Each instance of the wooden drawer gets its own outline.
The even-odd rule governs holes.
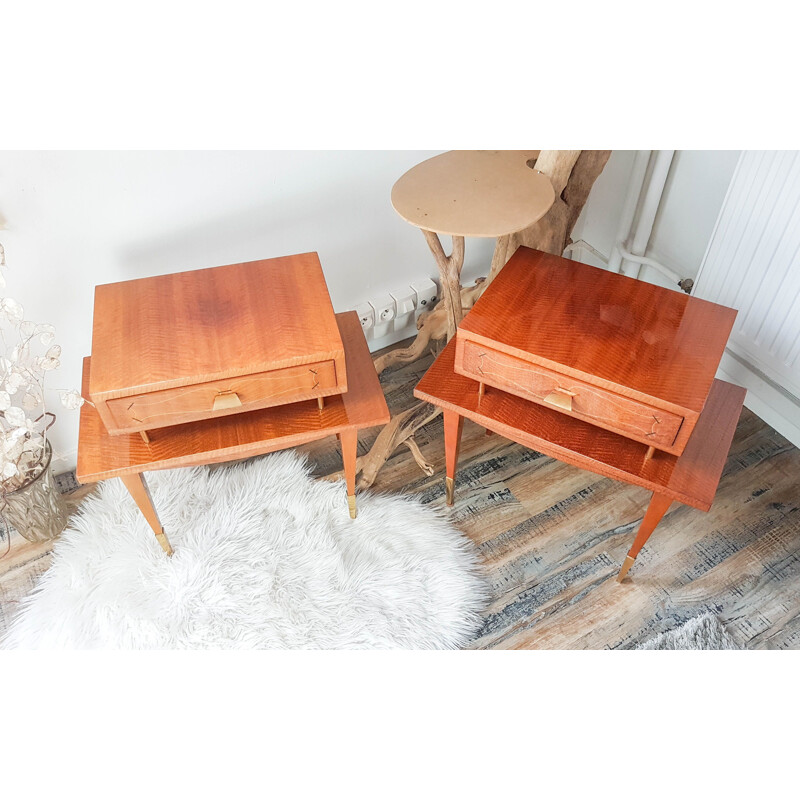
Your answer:
[[[106,400],[107,417],[115,424],[112,433],[141,431],[315,398],[338,393],[335,363],[331,360],[254,374]]]
[[[675,452],[674,445],[684,417],[621,395],[602,388],[478,344],[469,340],[458,341],[455,371],[478,381],[558,410],[603,428],[669,452]]]

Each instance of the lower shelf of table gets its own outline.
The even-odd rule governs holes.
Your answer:
[[[704,409],[682,455],[676,456],[657,451],[651,459],[645,459],[648,446],[500,390],[488,388],[480,398],[477,381],[454,373],[455,341],[451,341],[413,391],[416,397],[464,416],[499,434],[552,457],[605,476],[641,486],[703,510],[710,508],[727,456],[745,396],[745,389],[715,379]]]
[[[356,312],[346,312],[336,315],[345,350],[348,378],[348,393],[327,398],[321,410],[314,400],[159,429],[153,432],[149,443],[145,443],[139,433],[110,435],[95,409],[87,403],[81,409],[77,477],[84,483],[145,471],[215,463],[244,458],[291,447],[346,431],[358,430],[386,424],[391,417]],[[91,361],[88,357],[84,361],[83,388],[86,397]]]

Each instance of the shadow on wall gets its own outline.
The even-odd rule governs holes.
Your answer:
[[[384,208],[370,208],[373,219],[364,219],[362,198],[359,205],[349,205],[340,198],[299,196],[206,218],[152,237],[141,236],[118,250],[117,258],[121,274],[115,280],[124,280],[312,251],[319,253],[333,303],[337,311],[347,310],[379,293],[385,293],[426,276],[438,280],[438,271],[424,238],[417,229],[404,222],[393,210],[387,189]],[[494,240],[469,239],[463,274],[465,284],[471,284],[475,278],[489,272]],[[445,249],[449,251],[449,237],[443,237]],[[389,236],[380,235],[380,230],[391,231]]]

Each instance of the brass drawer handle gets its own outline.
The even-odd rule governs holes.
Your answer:
[[[566,411],[572,411],[572,398],[574,393],[570,393],[563,390],[555,390],[543,398],[544,402],[545,402],[563,409]]]
[[[213,408],[214,411],[242,406],[242,402],[237,393],[229,390],[227,391],[221,391],[214,397]]]

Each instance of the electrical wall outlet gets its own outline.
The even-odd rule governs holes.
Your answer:
[[[357,314],[366,338],[370,339],[375,323],[375,313],[373,307],[368,303],[363,303],[354,308]]]
[[[416,307],[418,314],[428,310],[436,303],[438,297],[438,289],[437,284],[432,280],[428,278],[413,282],[410,288],[414,291],[416,298]]]
[[[369,301],[374,310],[375,322],[373,333],[374,338],[380,338],[387,335],[393,328],[393,321],[396,315],[396,310],[395,301],[391,295],[387,294]]]
[[[418,315],[431,309],[438,300],[438,284],[429,278],[422,278],[404,287],[400,287],[362,303],[355,307],[367,341],[378,340],[397,332],[401,338],[412,335],[414,331],[414,324]]]
[[[394,330],[401,330],[413,323],[415,315],[416,305],[416,294],[411,286],[391,291],[390,294],[395,302],[396,310],[396,314],[394,322]]]

